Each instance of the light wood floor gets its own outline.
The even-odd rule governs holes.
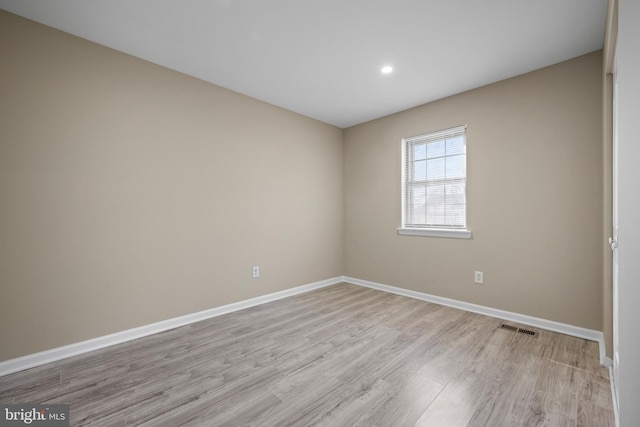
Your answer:
[[[472,426],[614,426],[608,372],[598,364],[598,344],[542,330],[537,338],[500,329],[500,320],[352,285],[340,284],[212,319],[98,351],[0,378],[0,403],[70,403],[72,425],[111,426],[155,425],[250,426]]]

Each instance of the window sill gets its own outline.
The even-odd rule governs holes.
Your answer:
[[[422,236],[433,237],[452,238],[471,239],[472,235],[471,231],[464,229],[444,229],[412,228],[397,228],[398,234],[403,235]]]

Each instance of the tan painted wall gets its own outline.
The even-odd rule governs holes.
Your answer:
[[[602,52],[595,53],[351,128],[345,131],[345,271],[350,276],[602,331]],[[397,235],[396,230],[401,220],[400,169],[401,139],[462,124],[468,125],[468,225],[473,233],[473,240],[448,239]],[[485,284],[481,286],[473,283],[473,270],[483,271]]]
[[[336,276],[343,274],[343,155],[341,130],[0,11],[0,361]],[[251,265],[261,266],[262,278],[251,279]]]

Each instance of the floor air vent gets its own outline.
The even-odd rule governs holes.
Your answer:
[[[539,334],[538,333],[534,331],[502,323],[501,322],[500,328],[503,329],[535,337]]]

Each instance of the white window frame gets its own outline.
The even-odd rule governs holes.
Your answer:
[[[467,155],[466,152],[466,126],[458,126],[456,127],[402,139],[402,175],[401,179],[402,185],[402,201],[401,206],[402,214],[402,225],[397,230],[398,234],[403,235],[423,236],[457,238],[470,239],[472,235],[471,231],[467,229],[467,216],[468,206],[466,198],[467,177],[466,168]],[[464,134],[465,144],[465,174],[464,178],[465,186],[465,197],[464,224],[461,226],[428,226],[430,225],[419,226],[415,225],[407,226],[407,183],[409,182],[408,169],[409,154],[407,150],[408,146],[416,141],[424,140],[429,141],[436,141],[447,136],[457,134],[462,132]]]

